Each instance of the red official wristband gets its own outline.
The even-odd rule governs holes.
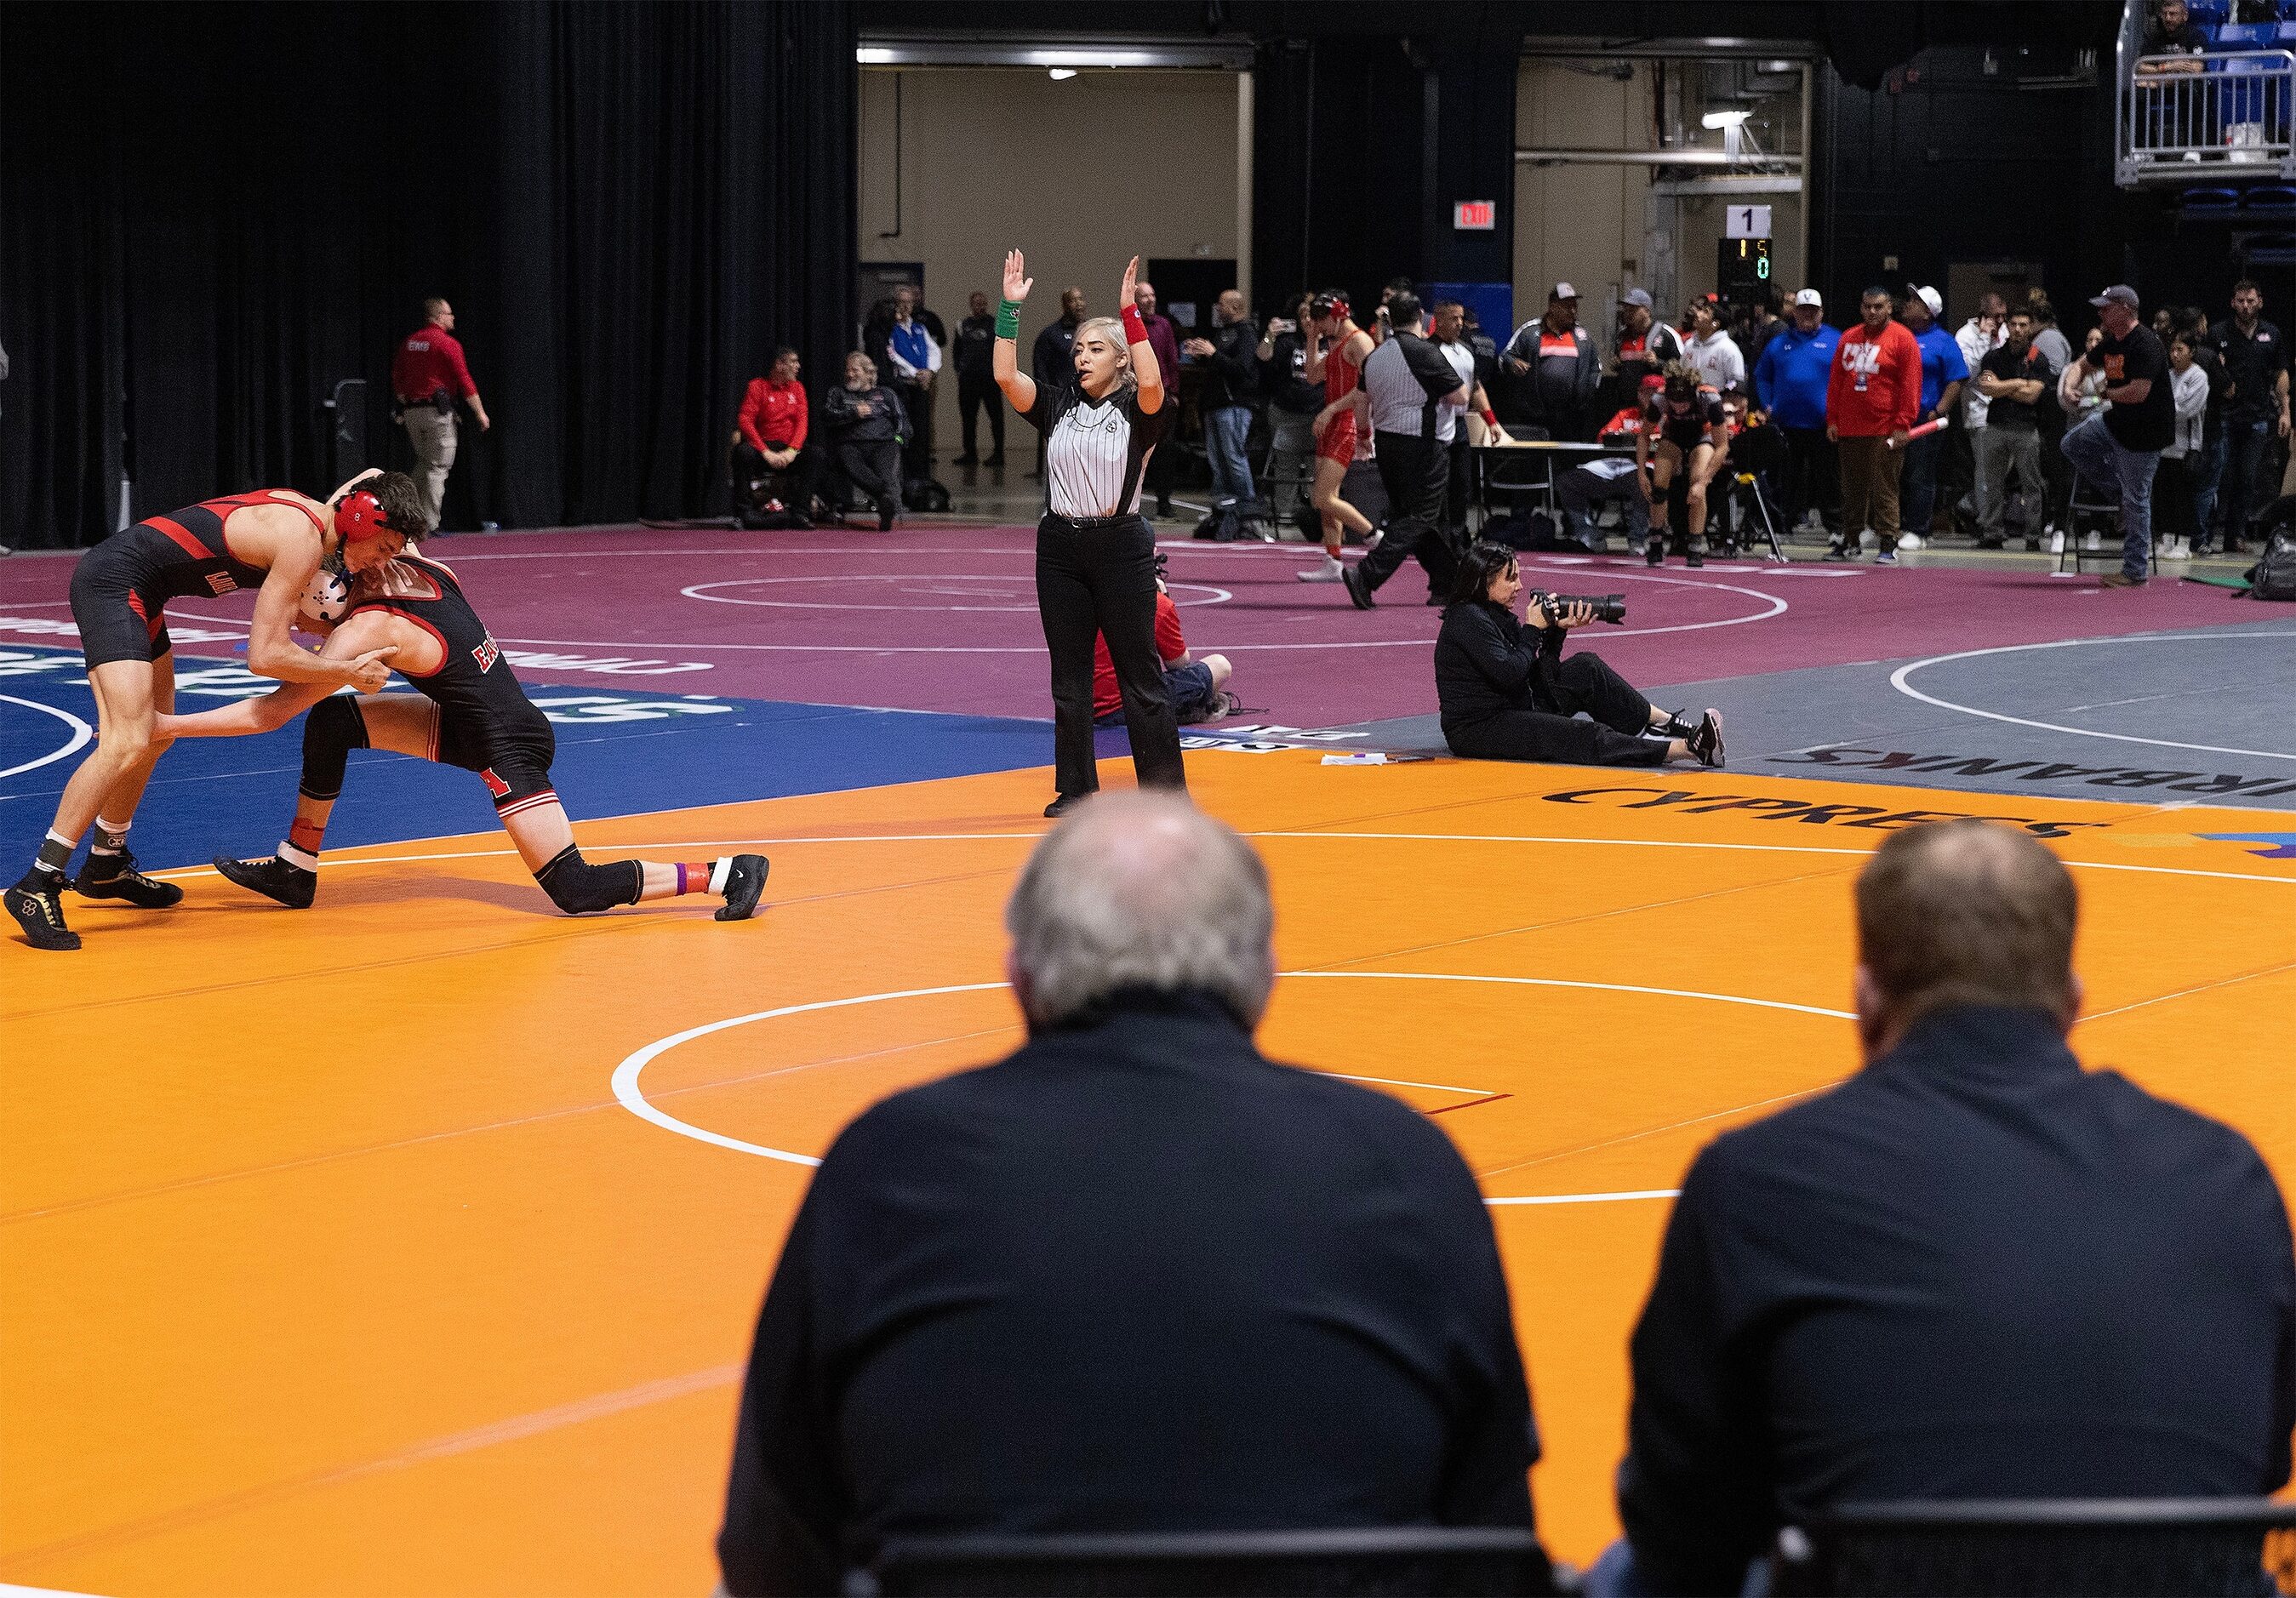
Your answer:
[[[1121,307],[1120,316],[1127,339],[1128,345],[1144,343],[1148,340],[1144,320],[1136,306],[1126,306]]]

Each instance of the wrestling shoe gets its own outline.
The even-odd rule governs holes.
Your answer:
[[[1349,567],[1342,572],[1341,582],[1354,607],[1364,611],[1374,608],[1376,602],[1370,591],[1365,586],[1357,568]]]
[[[1367,554],[1376,550],[1383,541],[1387,533],[1382,522],[1374,526],[1363,541],[1364,551]]]
[[[124,848],[113,855],[89,854],[71,886],[84,898],[119,898],[137,908],[156,909],[172,907],[184,897],[179,885],[155,881],[136,870],[133,853]]]
[[[1662,538],[1652,537],[1646,545],[1644,553],[1646,566],[1654,568],[1662,565],[1665,555],[1665,545]]]
[[[271,898],[285,907],[299,909],[309,908],[315,898],[316,873],[275,856],[256,860],[243,860],[220,855],[212,860],[213,868],[228,881]]]
[[[1093,796],[1089,793],[1078,794],[1060,794],[1046,808],[1043,814],[1046,818],[1059,818]]]
[[[750,919],[757,909],[769,871],[769,860],[761,855],[747,854],[734,856],[724,889],[725,902],[715,914],[715,919],[723,922]]]
[[[1343,579],[1347,569],[1344,563],[1326,554],[1323,562],[1315,568],[1299,571],[1294,574],[1298,580],[1305,582],[1337,582]]]
[[[1702,568],[1705,564],[1706,556],[1704,551],[1693,548],[1688,552],[1685,561],[1686,565],[1691,568]]]
[[[1710,708],[1705,712],[1700,725],[1685,741],[1689,753],[1702,764],[1710,767],[1721,767],[1725,762],[1722,720],[1719,711]]]
[[[66,951],[80,948],[81,938],[66,926],[61,905],[62,879],[34,871],[0,895],[0,899],[35,949]]]

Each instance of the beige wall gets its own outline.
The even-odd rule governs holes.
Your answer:
[[[1541,167],[1516,164],[1514,283],[1518,323],[1543,311],[1549,286],[1565,279],[1581,291],[1581,321],[1601,340],[1607,340],[1617,298],[1628,286],[1645,286],[1660,297],[1660,315],[1677,314],[1690,297],[1715,289],[1716,246],[1724,228],[1725,201],[1653,196],[1649,166],[1577,164]],[[1581,72],[1553,60],[1525,59],[1518,79],[1518,148],[1646,150],[1653,146],[1652,73],[1649,62],[1638,62],[1627,81]],[[1744,199],[1773,207],[1773,279],[1788,294],[1802,283],[1804,231],[1800,195],[1766,194]],[[1718,145],[1719,135],[1702,134],[1703,140]]]
[[[1116,292],[1128,257],[1237,257],[1238,78],[1233,72],[1088,70],[1058,82],[1041,70],[939,68],[864,70],[860,76],[858,249],[861,260],[919,260],[924,265],[927,303],[953,326],[976,288],[996,300],[1004,251],[1022,248],[1036,286],[1023,316],[1023,343],[1059,311],[1059,291],[1071,283],[1084,288],[1091,314],[1114,314]],[[894,226],[894,83],[902,77],[901,236],[880,238]]]

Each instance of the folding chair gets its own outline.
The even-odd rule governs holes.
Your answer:
[[[890,1545],[869,1569],[849,1573],[844,1587],[849,1598],[942,1598],[1124,1595],[1129,1598],[1184,1594],[1545,1594],[1555,1593],[1553,1568],[1531,1532],[1493,1528],[1406,1527],[1319,1530],[1011,1537],[920,1540]]]
[[[2136,1598],[2169,1594],[2266,1598],[2296,1586],[2296,1504],[2235,1498],[2189,1500],[1937,1501],[1844,1505],[1802,1526],[1782,1528],[1770,1563],[1772,1591],[1781,1598],[1896,1598],[1899,1595],[1952,1594],[1975,1598]]]

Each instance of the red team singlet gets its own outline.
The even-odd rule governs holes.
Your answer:
[[[1352,463],[1356,449],[1356,419],[1351,413],[1333,417],[1318,441],[1318,457],[1333,461],[1343,466]],[[1343,352],[1346,339],[1328,351],[1325,357],[1326,405],[1339,402],[1353,392],[1359,381],[1360,365],[1347,359]]]

